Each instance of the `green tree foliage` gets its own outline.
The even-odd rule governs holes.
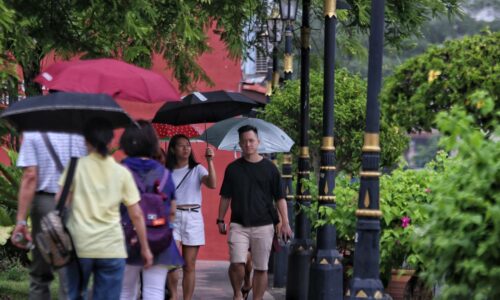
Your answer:
[[[441,299],[500,299],[500,254],[498,247],[500,240],[500,149],[499,141],[500,127],[497,119],[493,119],[490,127],[494,133],[489,137],[477,126],[479,117],[493,113],[499,115],[491,97],[484,97],[484,93],[478,91],[471,98],[474,103],[484,102],[479,114],[468,114],[463,107],[457,105],[448,113],[443,112],[439,114],[437,123],[440,131],[448,137],[441,142],[445,149],[456,153],[449,171],[442,173],[431,186],[433,198],[433,205],[429,207],[429,222],[415,238],[418,242],[418,251],[425,265],[424,277],[430,285],[439,282],[442,286]]]
[[[4,209],[11,212],[17,208],[17,192],[19,187],[19,183],[22,175],[22,170],[16,167],[17,157],[18,154],[14,150],[3,148],[9,156],[10,160],[10,166],[4,164],[0,164],[0,209]],[[2,222],[5,220],[0,217],[0,225],[6,225]]]
[[[6,88],[12,86],[13,79],[17,77],[16,72],[15,65],[12,61],[12,57],[5,51],[5,46],[0,42],[0,88],[2,89],[0,97],[4,98],[5,96]],[[7,8],[3,0],[0,0],[0,41],[3,41],[14,26],[13,18],[14,14],[13,10]]]
[[[180,82],[182,89],[188,89],[197,81],[211,82],[203,69],[196,63],[196,59],[202,54],[211,50],[207,42],[207,33],[212,24],[216,24],[216,32],[225,43],[231,57],[239,57],[249,45],[253,45],[253,41],[249,42],[244,37],[245,30],[253,30],[254,25],[266,18],[265,1],[253,0],[232,1],[227,0],[123,1],[89,1],[5,0],[6,4],[16,12],[14,19],[16,25],[4,41],[8,50],[12,52],[23,68],[26,86],[28,94],[40,93],[39,88],[31,81],[40,70],[39,61],[51,50],[55,50],[60,54],[72,55],[83,52],[84,57],[119,57],[129,62],[148,67],[153,53],[159,53],[165,58],[175,77]],[[420,26],[433,16],[447,13],[451,15],[459,11],[459,0],[389,0],[387,6],[386,29],[386,40],[392,44],[398,44],[407,37],[418,34]],[[339,18],[346,28],[345,43],[354,40],[353,36],[367,32],[369,25],[370,0],[348,0],[353,9],[347,12],[339,12]],[[323,6],[322,1],[313,1],[315,11],[320,11]],[[349,42],[351,48],[361,52],[358,44]]]
[[[436,1],[430,0],[387,0],[385,10],[385,26],[386,56],[383,60],[391,63],[384,70],[384,74],[390,73],[393,65],[400,64],[402,56],[406,54],[411,47],[408,42],[423,39],[426,27],[434,19],[445,19],[450,20],[462,15],[461,5],[467,0],[440,0]],[[337,64],[364,75],[367,70],[367,51],[371,4],[371,0],[344,0],[351,6],[351,10],[337,10],[339,24],[337,28]],[[313,30],[311,34],[312,66],[320,71],[322,65],[324,38],[324,13],[323,9],[324,1],[320,0],[313,0],[311,26]],[[296,48],[300,47],[300,39],[296,37]],[[395,58],[394,52],[398,53],[402,54]]]
[[[423,54],[408,60],[397,69],[394,74],[386,80],[381,96],[382,105],[390,119],[409,131],[416,130],[424,130],[428,131],[435,126],[434,120],[437,112],[449,110],[452,105],[459,105],[463,107],[470,113],[475,114],[479,125],[484,129],[491,130],[488,126],[492,118],[499,118],[493,111],[498,111],[499,106],[498,95],[500,95],[500,66],[498,62],[500,58],[500,32],[493,33],[485,32],[484,34],[467,37],[461,40],[448,41],[441,47],[432,47]],[[478,89],[483,89],[491,95],[496,109],[488,114],[478,114],[481,103],[473,104],[470,98],[472,93]]]
[[[350,173],[356,173],[360,170],[361,154],[365,125],[366,103],[366,82],[358,76],[350,74],[346,69],[336,70],[335,81],[335,123],[336,165],[339,170],[345,170]],[[298,145],[300,125],[299,119],[300,109],[300,81],[293,80],[286,82],[285,86],[273,95],[270,103],[266,107],[262,117],[286,131]],[[310,78],[310,127],[309,134],[311,153],[313,164],[317,168],[319,161],[319,148],[322,135],[323,105],[323,74],[319,72],[312,72]],[[381,123],[381,167],[392,167],[406,147],[407,139],[402,131],[382,118]]]
[[[204,71],[195,60],[202,54],[210,51],[206,34],[215,23],[216,31],[226,44],[231,56],[236,57],[240,55],[245,44],[242,38],[243,28],[254,21],[263,12],[264,2],[259,0],[230,1],[226,0],[149,1],[145,0],[135,1],[88,1],[6,0],[7,5],[15,10],[15,19],[16,26],[4,42],[7,50],[11,51],[23,68],[28,94],[34,94],[40,92],[32,81],[40,69],[39,62],[49,51],[54,50],[58,53],[67,55],[82,54],[86,57],[116,57],[146,67],[150,66],[153,53],[158,53],[165,58],[175,77],[184,89],[189,88],[191,83],[201,80],[211,82]]]

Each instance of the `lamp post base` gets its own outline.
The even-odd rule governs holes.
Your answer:
[[[388,299],[384,294],[382,281],[378,279],[368,279],[354,278],[352,282],[351,287],[348,291],[346,295],[345,299],[354,300],[362,300],[371,299],[375,300],[382,299]]]
[[[289,269],[286,288],[286,300],[308,300],[308,294],[309,272],[313,250],[313,242],[309,239],[302,239],[298,240],[294,240],[290,248],[289,263]]]
[[[334,249],[335,250],[319,250],[311,266],[310,273],[308,299],[327,300],[343,300],[343,270],[341,262],[341,257],[338,251]]]

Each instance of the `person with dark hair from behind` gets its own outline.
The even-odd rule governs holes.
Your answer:
[[[135,227],[141,247],[141,252],[145,268],[152,266],[153,258],[147,240],[143,215],[142,211],[138,203],[140,196],[131,173],[124,167],[116,162],[108,153],[108,148],[113,136],[113,129],[111,123],[104,119],[96,118],[88,121],[84,127],[84,136],[88,148],[89,154],[78,161],[67,202],[69,212],[67,227],[72,237],[77,258],[68,265],[69,299],[86,299],[88,281],[93,274],[93,300],[110,299],[119,299],[121,291],[127,253],[125,247],[124,236],[120,221],[120,203],[125,205]],[[66,169],[59,182],[61,187],[64,183],[67,171]]]
[[[152,126],[148,121],[140,120],[138,122],[139,127],[133,126],[126,128],[120,140],[120,147],[128,157],[121,162],[140,180],[145,184],[146,190],[151,191],[162,182],[163,178],[167,178],[162,190],[157,192],[163,193],[166,197],[164,204],[164,209],[170,212],[170,225],[174,221],[176,208],[175,201],[175,187],[170,173],[164,166],[154,159],[159,154],[159,142],[155,132]],[[175,245],[155,255],[153,266],[147,270],[143,270],[141,259],[140,255],[129,252],[125,269],[121,299],[137,300],[140,274],[142,271],[142,299],[147,300],[164,300],[164,291],[168,269],[175,267],[179,267],[183,265],[183,260]],[[122,218],[128,213],[122,209]],[[128,245],[130,250],[133,249]]]
[[[208,166],[208,171],[200,164],[196,162],[194,157],[189,139],[184,135],[175,135],[171,139],[168,147],[166,161],[166,166],[172,173],[174,183],[176,187],[177,207],[174,229],[174,239],[178,245],[178,247],[182,247],[182,253],[185,263],[183,270],[183,279],[182,283],[184,300],[191,300],[193,295],[195,284],[195,268],[196,260],[200,246],[205,244],[204,222],[201,208],[202,202],[201,188],[202,184],[214,190],[216,186],[216,175],[213,160],[214,155],[213,150],[207,147],[205,154]],[[170,299],[177,300],[177,289],[178,275],[179,271],[175,270],[168,273],[168,288],[170,295]]]
[[[287,222],[288,218],[284,191],[280,174],[276,166],[269,160],[262,157],[257,151],[259,145],[258,130],[254,126],[246,125],[238,128],[239,138],[239,145],[242,151],[242,156],[227,166],[220,192],[221,197],[217,222],[220,234],[226,234],[226,227],[224,221],[224,216],[231,205],[231,220],[228,240],[230,256],[230,266],[228,271],[233,291],[233,299],[238,300],[248,296],[248,292],[242,288],[245,274],[245,264],[247,260],[248,250],[251,249],[251,257],[254,270],[253,283],[253,300],[262,300],[267,287],[267,270],[274,232],[274,224],[278,224],[280,218],[275,211],[273,201],[275,202],[282,220],[281,226],[277,225],[278,234],[286,241],[292,236],[291,228]]]

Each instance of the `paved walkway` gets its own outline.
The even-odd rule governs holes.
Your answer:
[[[203,260],[197,261],[196,270],[197,268],[196,281],[196,286],[193,299],[196,300],[209,300],[213,299],[222,300],[232,300],[232,290],[227,273],[229,262],[227,261],[210,261]],[[264,299],[267,300],[281,300],[285,299],[285,288],[275,289],[271,288],[272,285],[270,283],[268,290],[265,294]],[[179,283],[178,291],[182,294],[182,288]],[[248,299],[252,299],[252,295],[251,292]],[[270,275],[270,281],[272,284],[272,275]]]

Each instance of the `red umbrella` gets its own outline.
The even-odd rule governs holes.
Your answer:
[[[203,129],[196,127],[192,125],[185,125],[177,126],[165,124],[153,123],[153,127],[156,131],[160,139],[170,138],[177,134],[183,134],[189,138],[191,138],[199,136],[203,130]]]
[[[180,95],[171,83],[159,74],[118,60],[110,59],[94,59],[90,60],[62,61],[51,65],[35,78],[35,81],[50,89],[69,92],[92,93],[104,93],[109,95],[116,99],[146,102],[150,103],[157,102],[169,102],[180,101]]]

